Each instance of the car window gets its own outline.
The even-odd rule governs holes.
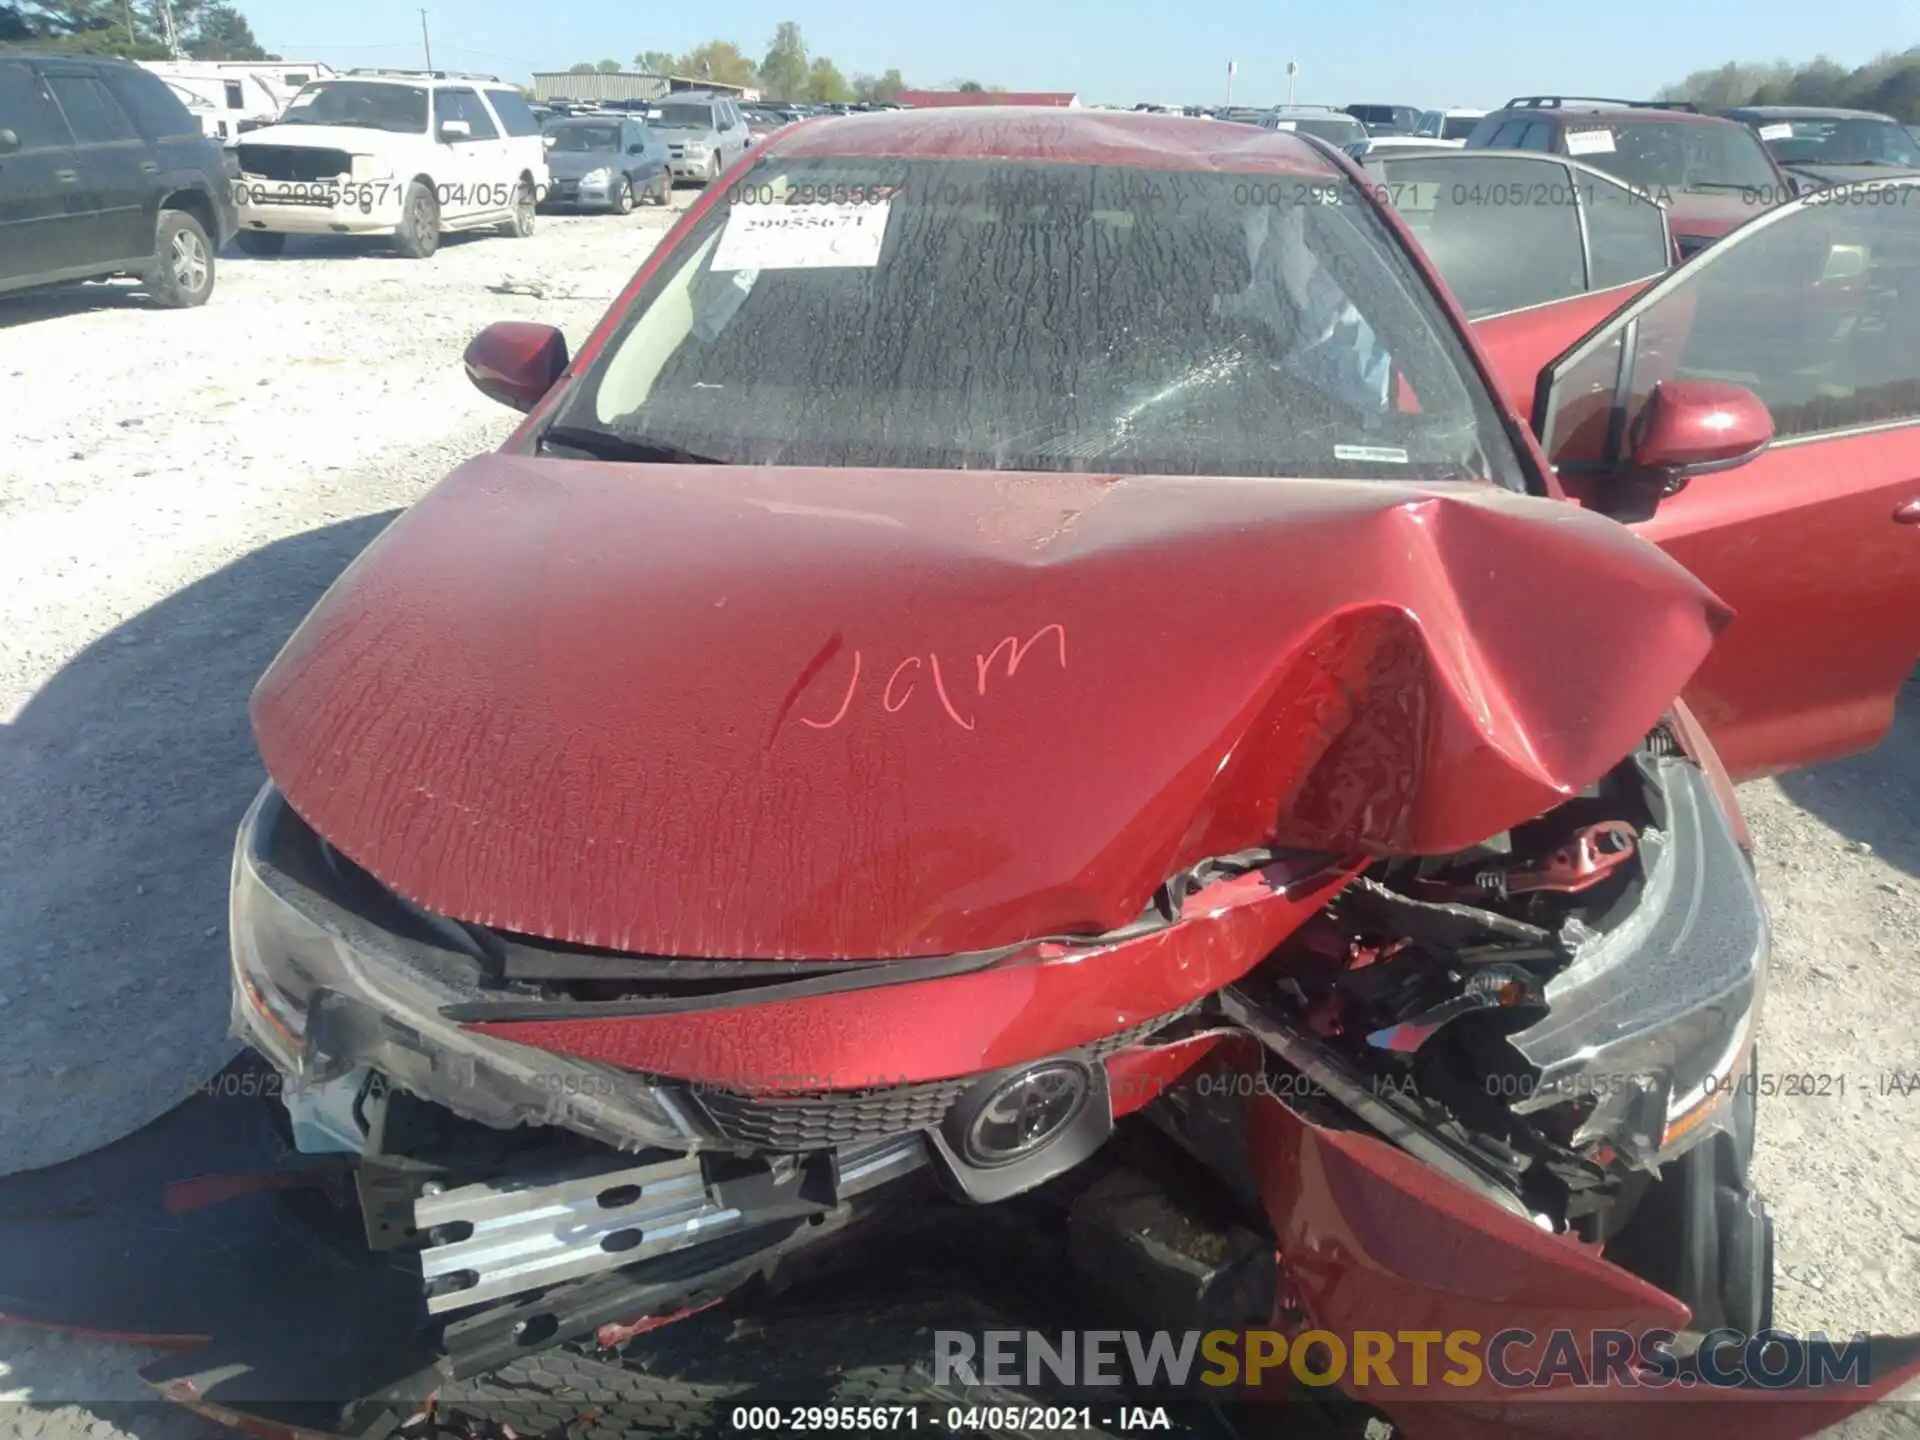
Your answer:
[[[429,108],[428,91],[422,87],[368,81],[330,80],[311,84],[293,97],[278,123],[341,126],[410,134],[424,134],[428,128]]]
[[[1532,122],[1523,119],[1506,121],[1498,126],[1484,143],[1487,148],[1515,148]]]
[[[1687,191],[1773,194],[1780,184],[1758,137],[1747,127],[1730,122],[1650,121],[1627,119],[1569,131],[1566,152],[1656,196]]]
[[[1652,196],[1585,172],[1577,172],[1576,189],[1586,222],[1592,287],[1597,290],[1638,281],[1667,270],[1672,262],[1672,244],[1664,210]]]
[[[1866,118],[1827,119],[1759,122],[1757,133],[1773,156],[1784,165],[1881,165],[1920,169],[1920,148],[1905,128],[1890,120]]]
[[[245,107],[245,98],[243,86],[239,81],[226,81],[223,85],[226,107],[230,109],[239,109]]]
[[[0,61],[0,123],[17,132],[24,150],[70,145],[72,141],[63,117],[43,90],[39,75],[19,62]]]
[[[619,128],[616,124],[576,122],[554,126],[548,133],[553,142],[551,147],[552,153],[600,153],[617,149],[619,145]]]
[[[708,130],[716,128],[714,107],[708,104],[680,102],[671,102],[660,105],[657,115],[650,113],[648,118],[663,128],[687,130]]]
[[[1547,152],[1553,150],[1555,145],[1555,131],[1552,125],[1544,121],[1534,121],[1527,126],[1515,143],[1515,148]]]
[[[1567,166],[1549,162],[1464,154],[1396,159],[1369,160],[1368,170],[1381,179],[1379,193],[1400,213],[1469,317],[1476,319],[1586,293],[1588,285],[1574,176]]]
[[[1479,117],[1465,116],[1443,118],[1438,129],[1439,138],[1466,141],[1479,125]]]
[[[66,118],[76,143],[81,145],[111,143],[138,138],[138,132],[124,110],[100,81],[90,76],[67,74],[49,74],[46,78],[48,87]]]
[[[106,82],[144,133],[156,137],[197,136],[202,133],[201,126],[181,98],[181,92],[147,71],[133,67],[116,67],[106,74]],[[0,113],[5,113],[5,104],[0,100]]]
[[[496,140],[500,134],[475,91],[463,88],[447,88],[438,92],[438,125],[455,120],[465,120],[471,127],[470,141]]]
[[[540,124],[524,97],[516,91],[505,89],[488,89],[486,95],[498,117],[506,135],[514,137],[530,136],[540,133]]]
[[[667,443],[728,463],[1414,479],[1484,479],[1525,488],[1511,445],[1453,327],[1364,192],[1343,174],[1317,179],[971,160],[787,159],[764,157],[695,224],[648,281],[557,421]]]
[[[1607,463],[1618,456],[1653,385],[1670,378],[1723,380],[1748,387],[1768,406],[1780,442],[1871,426],[1920,423],[1920,352],[1912,343],[1907,321],[1920,301],[1920,280],[1906,259],[1912,232],[1911,205],[1920,204],[1920,182],[1902,179],[1847,188],[1857,205],[1804,201],[1775,212],[1719,246],[1696,269],[1634,310],[1627,406],[1617,418],[1612,415],[1623,345],[1621,332],[1595,336],[1593,353],[1576,355],[1554,386],[1554,409],[1543,430],[1555,463]]]

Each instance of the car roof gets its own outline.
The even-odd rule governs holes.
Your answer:
[[[1124,111],[1069,110],[1049,107],[985,106],[878,112],[811,118],[778,133],[759,153],[797,158],[881,157],[915,159],[1009,159],[1232,173],[1278,172],[1336,177],[1347,173],[1324,151],[1299,134],[1250,126],[1223,127],[1217,122],[1187,116]]]
[[[1746,118],[1787,120],[1798,119],[1861,119],[1900,123],[1884,113],[1849,108],[1808,106],[1744,106],[1720,112],[1730,118]]]
[[[0,52],[0,59],[44,63],[74,64],[85,66],[97,66],[125,69],[144,69],[127,60],[109,56],[85,53],[66,54],[53,52],[38,52],[5,50]]]
[[[1498,117],[1504,120],[1519,118],[1578,120],[1584,122],[1600,119],[1623,123],[1702,123],[1711,125],[1738,124],[1719,116],[1678,109],[1668,109],[1656,104],[1612,104],[1596,102],[1574,102],[1562,105],[1540,106],[1504,106],[1487,113],[1482,119]]]
[[[1335,118],[1349,120],[1356,124],[1361,122],[1344,110],[1329,106],[1308,105],[1275,106],[1269,113],[1283,117],[1294,116],[1305,118]]]

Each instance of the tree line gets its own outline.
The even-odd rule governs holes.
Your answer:
[[[139,60],[170,59],[161,0],[0,0],[0,48],[22,48],[69,53],[101,54]],[[189,57],[200,60],[278,60],[259,45],[244,15],[227,0],[168,0],[176,35]]]
[[[1658,99],[1691,102],[1708,110],[1760,105],[1799,105],[1860,109],[1887,114],[1904,123],[1920,123],[1920,45],[1900,52],[1886,52],[1864,65],[1850,69],[1823,55],[1799,66],[1785,60],[1767,64],[1731,62],[1716,69],[1701,70],[1660,92]]]
[[[808,102],[866,102],[895,100],[908,87],[896,67],[878,74],[857,73],[848,78],[829,57],[810,53],[798,23],[784,22],[778,25],[764,55],[756,62],[735,42],[715,38],[681,55],[659,50],[644,50],[633,57],[632,66],[642,72],[708,80],[718,84],[759,90],[767,100]],[[617,73],[627,68],[615,59],[603,59],[598,62],[580,62],[569,67],[573,73]],[[951,88],[973,91],[992,89],[973,80],[952,81]]]

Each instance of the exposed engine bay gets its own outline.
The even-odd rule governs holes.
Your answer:
[[[1581,796],[1472,850],[1443,857],[1383,860],[1297,931],[1229,997],[1229,1011],[1280,1026],[1283,1055],[1310,1072],[1337,1061],[1346,1071],[1338,1096],[1386,1124],[1396,1120],[1439,1149],[1427,1155],[1457,1177],[1501,1193],[1545,1227],[1598,1243],[1610,1238],[1621,1199],[1634,1200],[1657,1169],[1717,1129],[1751,1038],[1767,952],[1764,913],[1751,883],[1725,891],[1750,903],[1697,906],[1703,873],[1740,870],[1744,860],[1690,763],[1672,758],[1673,736],[1665,730]],[[1663,1020],[1681,1032],[1656,1035],[1640,1010],[1656,991],[1680,1005]]]

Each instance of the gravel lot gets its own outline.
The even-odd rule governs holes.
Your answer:
[[[228,1058],[224,890],[233,828],[259,781],[243,699],[283,639],[348,559],[454,463],[501,440],[514,418],[470,389],[457,360],[471,333],[492,319],[546,319],[580,339],[671,218],[643,208],[632,217],[543,218],[533,238],[456,237],[428,263],[407,262],[354,241],[295,241],[280,260],[223,259],[215,299],[203,310],[169,313],[94,286],[52,299],[0,301],[0,921],[0,1173],[57,1162],[107,1142],[157,1116]],[[1894,737],[1872,755],[1743,791],[1778,932],[1761,1063],[1768,1075],[1830,1076],[1824,1097],[1779,1094],[1762,1099],[1760,1179],[1781,1220],[1779,1322],[1798,1329],[1920,1331],[1920,1181],[1911,1162],[1920,1094],[1887,1093],[1889,1078],[1920,1072],[1920,692],[1910,683]],[[136,1407],[143,1352],[0,1326],[0,1400],[0,1433],[179,1440],[221,1433],[190,1416]],[[1886,1414],[1848,1434],[1920,1433],[1907,1418]],[[545,294],[495,293],[517,283]]]

